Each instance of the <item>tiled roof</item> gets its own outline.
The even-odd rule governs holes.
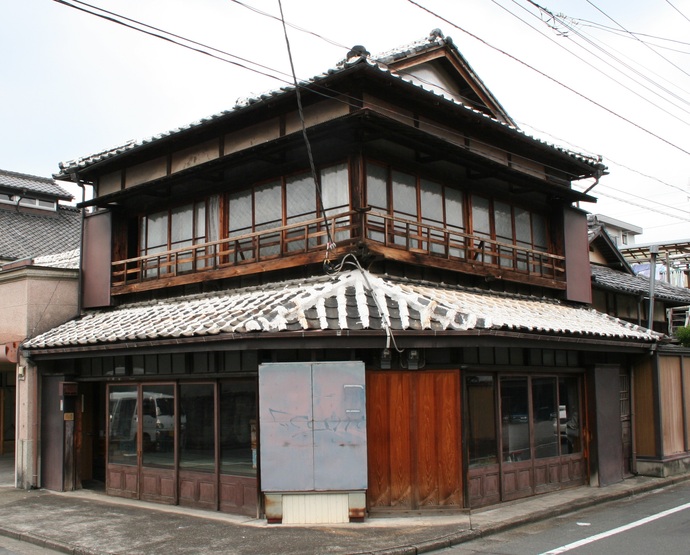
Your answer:
[[[33,264],[37,266],[41,266],[54,268],[73,269],[78,269],[80,264],[80,248],[69,250],[69,251],[37,257],[33,259]]]
[[[81,216],[77,209],[58,206],[57,212],[46,212],[18,210],[10,207],[0,209],[0,259],[13,260],[49,255],[79,248],[80,242]]]
[[[125,305],[117,308],[94,311],[29,340],[24,346],[28,348],[61,348],[73,346],[103,345],[134,341],[207,336],[222,334],[250,334],[263,332],[341,330],[382,330],[386,321],[394,332],[401,330],[430,331],[501,330],[596,339],[616,339],[649,342],[660,339],[661,335],[588,308],[573,306],[542,298],[493,293],[484,291],[374,275],[363,270],[355,269],[337,275],[282,282],[255,288],[248,288]]]
[[[43,195],[48,195],[60,200],[70,200],[74,197],[59,185],[52,179],[14,172],[4,170],[0,170],[0,189],[21,192],[25,192]]]
[[[601,167],[601,158],[588,156],[543,141],[525,133],[518,128],[500,121],[483,112],[461,102],[449,95],[443,94],[411,78],[389,71],[386,64],[397,55],[405,55],[446,43],[456,48],[450,37],[444,38],[437,33],[433,32],[428,38],[404,46],[373,57],[365,53],[360,56],[354,56],[340,62],[325,72],[299,83],[302,88],[312,84],[317,84],[333,75],[338,74],[356,65],[364,63],[390,76],[403,80],[440,97],[465,109],[477,117],[483,118],[520,136],[531,140],[545,147],[559,152],[578,162],[589,165],[593,168]],[[271,102],[295,89],[291,84],[257,96],[238,99],[234,107],[180,127],[172,129],[149,138],[128,141],[122,145],[73,160],[66,161],[59,163],[60,173],[55,176],[65,176],[72,171],[82,170],[92,165],[158,141],[202,126],[216,120],[224,118],[258,104]]]
[[[592,264],[591,267],[593,284],[602,286],[617,291],[643,296],[649,296],[649,278],[630,274],[619,271],[603,266]],[[690,289],[674,286],[662,281],[655,280],[655,298],[666,301],[679,303],[690,304]]]

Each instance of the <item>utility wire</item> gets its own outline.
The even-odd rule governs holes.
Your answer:
[[[175,45],[190,49],[188,45],[158,34],[163,33],[172,35],[166,31],[153,27],[139,21],[127,18],[118,14],[111,12],[109,17],[75,6],[64,0],[53,0],[57,2],[95,16],[103,18],[109,21],[121,24],[130,29],[158,38],[165,40]],[[320,86],[313,81],[310,85],[310,92],[350,106],[358,106],[356,99],[348,95],[344,95],[335,99],[331,90]],[[292,82],[256,70],[245,65],[241,65],[216,55],[210,55],[214,58],[224,62],[239,66],[250,71],[269,76],[286,84],[294,86]],[[448,127],[444,127],[428,122],[428,127],[441,130],[445,133],[450,133],[464,142],[465,138],[463,134]],[[118,21],[113,17],[120,17],[147,28],[157,29],[158,33],[152,33],[138,27]],[[399,113],[388,107],[371,103],[376,110],[383,113],[395,113],[397,117],[402,117]],[[229,56],[233,55],[197,42],[197,45]],[[473,142],[480,146],[491,146],[484,142],[473,138]],[[582,175],[574,174],[567,175],[574,180],[582,179]],[[496,149],[508,155],[516,154],[506,149]],[[514,159],[512,165],[517,168],[521,167],[518,161]],[[87,4],[78,0],[72,0],[99,10],[101,9]],[[408,116],[409,123],[415,124],[414,116]],[[191,42],[190,40],[178,35],[173,35],[184,41]],[[523,157],[526,161],[541,163],[538,161]],[[195,52],[207,53],[195,48],[191,48]],[[272,71],[283,73],[266,66],[262,66]],[[557,169],[550,166],[544,165],[548,169]],[[446,91],[451,96],[452,92]]]
[[[543,34],[523,19],[500,4],[495,0],[490,0],[496,5],[558,46],[605,77],[611,80],[639,98],[690,127],[690,122],[681,119],[674,113],[660,106],[615,78],[610,74],[592,64],[584,58],[578,55],[551,37]],[[526,0],[538,9],[563,25],[569,30],[581,37],[592,46],[600,50],[625,67],[661,88],[658,83],[648,78],[630,66],[617,59],[600,47],[594,44],[571,26],[549,11],[531,0]],[[595,53],[590,51],[581,44],[573,43],[583,49],[589,54],[594,56],[599,60],[643,88],[682,111],[690,115],[690,111],[672,102],[649,87],[627,75],[621,70]],[[688,101],[669,90],[662,88],[664,92],[690,105],[690,101]],[[510,0],[516,5],[542,21],[538,16],[517,3],[516,0]],[[552,24],[546,24],[553,29]]]
[[[484,40],[437,13],[423,6],[414,0],[407,0],[407,1],[434,16],[454,27],[490,48],[506,56],[560,86],[617,118],[679,151],[690,156],[690,151],[683,148],[665,139],[659,135],[649,130],[585,95],[516,57]]]
[[[686,75],[690,77],[690,73],[687,72],[682,68],[655,50],[651,46],[646,43],[642,41],[629,31],[625,27],[619,23],[598,7],[590,0],[585,1],[597,10],[603,15],[617,25],[627,33],[631,36],[635,37],[637,41],[638,41],[651,51],[658,56]]]
[[[667,94],[680,101],[686,104],[690,104],[690,102],[685,98],[662,86],[656,81],[639,71],[629,64],[621,60],[578,31],[575,27],[568,24],[566,19],[554,14],[547,9],[541,6],[532,0],[526,0],[539,10],[563,25],[571,32],[579,37],[592,47],[600,51],[628,70],[657,87]],[[689,113],[688,111],[677,105],[645,85],[634,79],[595,53],[578,44],[584,50],[637,84],[666,101],[670,103],[677,108]],[[588,65],[640,97],[660,109],[673,116],[675,115],[665,110],[621,83],[615,80],[607,74],[581,58],[577,57]],[[687,95],[688,91],[682,91]],[[516,0],[511,1],[517,4]]]
[[[625,31],[590,20],[570,17],[573,22],[583,26],[611,33],[623,38],[643,42],[639,37],[643,37],[656,40],[669,42],[686,46],[690,46],[689,42],[677,40],[639,32]],[[658,44],[651,44],[656,47],[684,54],[690,54],[690,52],[684,50],[680,50]]]
[[[280,19],[283,25],[286,46],[293,78],[299,115],[301,124],[302,132],[306,148],[312,176],[317,193],[317,197],[319,202],[319,207],[323,216],[327,236],[326,257],[323,265],[329,264],[329,253],[335,247],[328,224],[327,216],[323,206],[322,193],[318,177],[316,170],[310,141],[308,137],[301,98],[300,87],[297,80],[291,49],[283,12],[282,0],[278,0],[281,15]]]
[[[690,18],[689,18],[678,8],[668,0],[665,0],[667,4],[673,8],[676,11],[685,19],[689,22],[690,22]]]
[[[54,1],[79,10],[89,14],[98,16],[108,20],[112,22],[122,24],[122,23],[116,20],[111,17],[105,17],[100,14],[95,13],[73,5],[68,2],[64,0],[54,0]],[[148,34],[157,38],[161,38],[179,46],[182,46],[186,48],[190,48],[188,46],[172,40],[163,36],[140,29],[132,25],[125,24],[126,27]],[[238,64],[234,64],[248,70],[256,72],[258,71],[253,68]],[[78,0],[72,0],[75,2],[92,7],[95,9],[99,9],[101,8],[94,7],[87,4]],[[217,56],[212,56],[222,61],[229,63],[233,63],[233,62]],[[124,18],[130,21],[143,25],[147,25],[137,21],[129,19],[130,18]],[[275,76],[269,75],[262,72],[257,72],[263,74],[261,75],[266,75],[275,79],[277,79]],[[113,13],[109,12],[111,16],[120,17],[124,17]],[[183,40],[190,40],[183,37],[176,36]],[[195,43],[206,48],[207,46],[200,43]],[[192,50],[199,51],[202,53],[207,53],[194,48]],[[329,97],[327,98],[332,98],[332,95],[323,95]],[[386,107],[380,107],[380,109],[386,110]],[[580,178],[580,176],[572,176],[575,178]],[[159,29],[157,30],[160,32],[166,32]],[[457,134],[459,138],[463,135]],[[219,52],[223,52],[216,49],[213,49]],[[223,53],[231,56],[231,54]],[[445,127],[444,130],[449,131]],[[508,150],[504,152],[510,153]],[[147,27],[152,28],[151,25]],[[623,199],[618,199],[621,200],[625,202]],[[266,69],[271,69],[270,67]],[[352,99],[353,101],[356,99]],[[210,48],[212,47],[207,47]],[[249,62],[252,63],[254,62]],[[266,67],[268,66],[263,66]],[[348,103],[350,102],[345,102]],[[643,175],[645,174],[640,174]]]

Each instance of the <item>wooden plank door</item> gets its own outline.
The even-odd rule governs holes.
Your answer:
[[[428,509],[462,505],[462,467],[460,441],[460,380],[458,371],[408,372],[375,372],[367,374],[368,454],[369,475],[368,504],[370,509],[385,508],[400,510]]]

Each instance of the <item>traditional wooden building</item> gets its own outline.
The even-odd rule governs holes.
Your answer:
[[[263,516],[270,521],[303,522],[348,520],[385,512],[449,510],[481,506],[586,483],[603,485],[623,478],[625,470],[619,407],[620,371],[655,348],[662,335],[592,310],[586,215],[572,204],[595,200],[571,187],[574,181],[601,176],[602,162],[547,144],[521,132],[450,40],[435,30],[428,38],[378,57],[357,46],[338,66],[306,82],[242,102],[230,110],[168,133],[61,164],[59,177],[95,187],[84,224],[82,316],[23,344],[28,372],[42,384],[40,486],[61,490],[87,486],[92,479],[102,480],[109,495]]]
[[[621,424],[624,438],[625,458],[631,472],[656,476],[665,476],[687,472],[690,468],[690,357],[690,350],[675,342],[669,341],[660,344],[650,355],[635,359],[630,369],[621,368]],[[685,324],[685,316],[690,305],[690,290],[656,279],[652,285],[649,278],[634,274],[629,262],[639,260],[644,248],[649,259],[649,247],[627,247],[620,252],[605,229],[596,224],[589,227],[590,255],[592,263],[593,308],[629,322],[645,325],[673,337],[675,327]],[[634,256],[626,257],[630,251],[635,252]]]

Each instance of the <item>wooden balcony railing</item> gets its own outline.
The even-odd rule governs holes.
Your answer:
[[[446,228],[426,223],[421,223],[392,216],[379,212],[369,211],[364,213],[364,236],[370,241],[381,243],[387,247],[425,255],[431,258],[441,258],[476,267],[480,265],[500,271],[506,270],[529,276],[558,281],[565,281],[565,257],[515,244],[493,240],[489,238],[465,233],[457,229]]]
[[[440,266],[465,272],[480,268],[480,273],[503,274],[507,272],[524,276],[520,281],[541,278],[548,281],[565,281],[565,261],[564,257],[463,232],[459,230],[407,220],[371,210],[342,212],[327,219],[312,219],[289,225],[276,227],[214,241],[153,253],[112,263],[112,287],[116,290],[139,284],[165,280],[165,284],[171,283],[171,278],[238,267],[242,265],[259,264],[265,265],[273,260],[284,259],[287,266],[289,259],[295,260],[301,255],[324,253],[329,231],[340,251],[362,243],[379,252],[383,249],[387,252],[413,256],[418,260],[421,254],[431,266]]]

